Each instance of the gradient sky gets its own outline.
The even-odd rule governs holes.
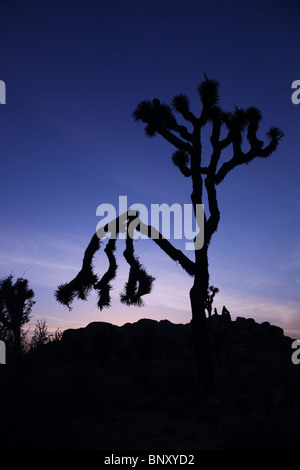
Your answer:
[[[300,162],[299,153],[300,107],[291,103],[292,82],[300,78],[298,46],[300,4],[296,1],[209,2],[186,0],[119,1],[26,1],[2,0],[0,9],[1,79],[6,82],[7,103],[0,108],[1,136],[1,187],[0,278],[11,274],[27,278],[36,294],[31,327],[39,319],[46,319],[49,329],[81,327],[92,321],[107,321],[119,325],[145,317],[187,323],[191,318],[188,294],[192,280],[149,240],[138,240],[136,249],[141,261],[156,278],[153,293],[145,297],[146,307],[124,307],[119,301],[119,294],[127,278],[128,270],[122,255],[125,243],[121,239],[117,249],[119,273],[114,285],[112,307],[101,312],[96,308],[96,297],[91,295],[87,302],[75,301],[71,313],[55,301],[54,292],[58,284],[70,281],[80,269],[84,251],[99,221],[95,211],[99,204],[110,203],[118,207],[118,196],[127,195],[129,204],[190,203],[191,181],[182,176],[170,159],[174,149],[159,136],[152,139],[145,138],[143,126],[134,122],[132,114],[139,101],[156,97],[169,104],[176,94],[183,93],[190,97],[192,110],[198,114],[201,110],[197,87],[205,74],[220,81],[220,106],[230,112],[236,105],[241,107],[256,106],[262,111],[260,138],[272,126],[279,126],[286,133],[277,150],[269,159],[258,159],[231,172],[218,188],[221,222],[209,249],[210,282],[220,289],[214,304],[220,311],[224,304],[234,317],[254,317],[258,322],[267,321],[282,327],[291,337],[300,338],[300,220]],[[99,251],[95,261],[95,271],[101,274],[106,271],[106,260]],[[210,149],[207,139],[204,143],[204,154],[209,156]]]

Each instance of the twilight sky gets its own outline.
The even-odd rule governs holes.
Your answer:
[[[45,318],[50,329],[86,326],[91,321],[107,321],[119,325],[145,317],[187,323],[191,318],[188,294],[192,280],[150,240],[138,240],[135,247],[141,261],[156,279],[152,294],[145,297],[146,307],[126,307],[119,302],[119,293],[127,279],[128,269],[123,257],[124,240],[119,240],[117,251],[119,273],[114,285],[112,307],[101,312],[96,308],[96,296],[90,295],[87,302],[75,301],[71,313],[55,301],[54,292],[58,284],[70,281],[80,269],[83,255],[100,219],[96,214],[97,205],[108,203],[118,206],[119,196],[126,195],[129,203],[157,204],[190,203],[191,181],[183,177],[170,159],[174,149],[159,136],[152,139],[146,138],[143,126],[134,122],[132,114],[139,101],[157,98],[168,104],[176,94],[184,93],[189,97],[193,113],[200,113],[201,109],[197,88],[205,74],[220,81],[220,106],[228,112],[235,107],[259,107],[263,116],[259,138],[272,126],[279,126],[286,133],[277,150],[267,159],[260,159],[232,171],[218,187],[221,220],[209,250],[210,282],[220,289],[213,304],[220,310],[224,304],[233,316],[254,317],[258,322],[267,321],[282,327],[291,337],[300,338],[300,220],[300,166],[299,151],[300,107],[292,103],[292,82],[300,78],[298,51],[300,6],[297,1],[251,1],[248,5],[237,1],[204,2],[200,0],[105,1],[28,1],[2,0],[0,9],[1,79],[6,83],[6,104],[0,107],[1,137],[1,187],[0,278],[10,275],[27,278],[35,292],[36,303],[32,312],[32,328],[38,319]],[[94,270],[101,275],[107,269],[106,258],[98,251]],[[204,137],[204,157],[211,155],[207,133]],[[183,241],[174,240],[174,244],[183,249]]]

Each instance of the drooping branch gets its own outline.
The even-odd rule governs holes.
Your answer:
[[[111,288],[110,281],[115,278],[117,267],[116,259],[114,253],[116,246],[116,237],[118,233],[127,231],[126,244],[126,248],[123,254],[130,267],[129,278],[123,293],[121,293],[121,302],[130,305],[143,305],[141,297],[151,292],[154,280],[154,277],[150,276],[134,254],[133,241],[133,233],[134,229],[152,239],[170,258],[179,263],[184,270],[190,275],[194,275],[195,264],[179,250],[174,247],[162,234],[153,227],[142,222],[138,214],[132,215],[133,211],[124,213],[97,231],[93,236],[85,252],[81,270],[73,280],[68,283],[59,285],[55,293],[56,300],[67,307],[71,311],[71,304],[75,298],[86,300],[88,294],[94,288],[98,293],[98,306],[100,310],[110,306],[110,292]],[[101,279],[93,272],[92,262],[95,254],[99,249],[101,245],[100,237],[102,238],[111,232],[111,236],[104,251],[108,257],[109,263],[108,269]]]
[[[120,294],[120,298],[121,302],[127,305],[133,305],[142,306],[143,304],[142,296],[150,293],[152,289],[153,283],[155,279],[154,277],[149,275],[146,270],[142,266],[137,257],[135,256],[133,244],[133,233],[129,233],[130,228],[130,224],[134,218],[129,217],[129,223],[127,232],[126,243],[126,248],[123,254],[127,262],[130,266],[128,281],[125,285],[124,291]]]
[[[124,224],[126,221],[123,214],[114,220],[97,230],[97,231],[93,236],[85,252],[82,264],[82,268],[74,279],[68,283],[59,285],[54,295],[57,301],[71,310],[71,304],[75,298],[85,300],[90,291],[95,287],[98,291],[100,305],[102,309],[109,300],[107,296],[110,289],[107,285],[105,294],[104,282],[113,278],[114,269],[113,250],[114,246],[113,242],[108,243],[106,251],[110,264],[107,274],[102,282],[98,280],[98,276],[94,273],[92,263],[95,253],[100,249],[101,243],[101,239],[105,237],[108,233],[112,233],[111,238],[116,238],[118,233],[124,231]]]
[[[117,267],[116,259],[114,253],[116,246],[116,238],[110,238],[104,250],[107,256],[109,262],[109,266],[107,271],[102,277],[99,282],[96,283],[94,287],[97,292],[98,290],[98,306],[101,311],[106,307],[110,307],[111,303],[110,291],[112,287],[110,281],[116,277]]]
[[[95,254],[100,248],[100,241],[97,235],[98,234],[94,234],[85,252],[82,265],[82,269],[80,271],[74,279],[68,283],[59,285],[55,294],[56,300],[62,304],[68,307],[69,310],[71,310],[71,304],[76,296],[80,300],[85,300],[88,294],[98,280],[97,275],[93,271],[92,261]]]

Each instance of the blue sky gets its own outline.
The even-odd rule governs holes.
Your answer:
[[[189,292],[192,280],[149,240],[140,240],[135,245],[141,261],[156,278],[153,293],[145,298],[145,308],[126,307],[119,303],[119,294],[127,278],[127,264],[122,260],[123,240],[118,245],[119,276],[114,284],[112,307],[101,312],[96,309],[96,299],[92,294],[87,302],[75,301],[71,313],[55,301],[54,292],[58,284],[70,281],[80,269],[84,251],[100,220],[96,216],[97,205],[104,203],[118,204],[119,195],[127,195],[129,204],[190,203],[190,181],[182,176],[170,159],[174,149],[160,137],[147,139],[142,126],[134,122],[132,114],[139,101],[156,97],[169,104],[176,94],[183,93],[190,97],[192,111],[201,112],[197,87],[205,74],[220,81],[220,106],[230,112],[235,105],[243,107],[257,106],[263,114],[260,137],[273,125],[281,128],[286,135],[270,159],[260,159],[232,171],[217,189],[222,219],[209,249],[210,281],[221,290],[214,300],[219,311],[225,304],[233,316],[244,316],[280,325],[291,337],[300,337],[300,234],[299,143],[300,107],[291,103],[292,82],[300,78],[297,45],[299,41],[299,5],[292,1],[252,1],[247,6],[238,2],[166,1],[78,1],[24,2],[11,0],[0,3],[1,78],[6,83],[7,103],[0,108],[1,136],[1,187],[0,275],[26,276],[35,292],[32,325],[40,318],[45,318],[50,329],[86,326],[91,321],[107,321],[120,324],[146,317],[186,323],[190,321]],[[100,274],[105,271],[106,262],[100,251],[95,260],[95,270]],[[209,143],[206,135],[203,153],[209,157]]]

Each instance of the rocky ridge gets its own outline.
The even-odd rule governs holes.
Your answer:
[[[206,396],[195,377],[191,324],[174,324],[166,320],[157,321],[145,319],[119,326],[102,322],[93,322],[83,328],[66,330],[60,341],[46,344],[26,357],[17,375],[8,369],[0,371],[2,376],[0,399],[7,404],[2,415],[2,448],[51,449],[117,449],[238,450],[281,450],[297,448],[300,440],[300,367],[292,363],[292,339],[284,335],[283,330],[266,322],[259,324],[252,319],[237,318],[233,322],[229,315],[214,315],[207,321],[214,352],[216,391],[213,396]]]

